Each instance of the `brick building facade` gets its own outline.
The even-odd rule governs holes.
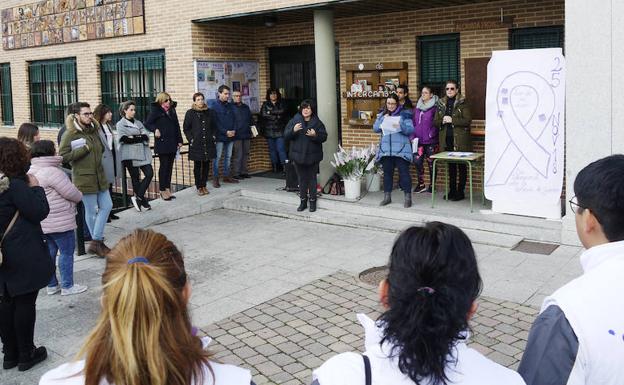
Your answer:
[[[342,1],[231,1],[226,3],[214,1],[191,2],[179,0],[164,1],[144,0],[145,34],[62,44],[0,51],[0,64],[10,64],[11,86],[10,94],[14,125],[0,126],[0,135],[16,136],[16,126],[31,120],[32,108],[29,93],[29,63],[51,59],[76,58],[77,99],[88,102],[94,106],[102,101],[102,75],[101,60],[103,55],[159,50],[164,51],[166,89],[179,104],[178,115],[189,107],[195,87],[194,60],[250,60],[259,62],[259,83],[261,96],[271,84],[269,48],[311,45],[315,43],[313,12],[315,5],[327,5],[336,12],[333,20],[339,66],[359,63],[408,62],[408,81],[412,98],[416,100],[421,74],[418,42],[420,37],[453,33],[459,36],[459,81],[465,91],[465,59],[489,57],[493,50],[510,49],[510,31],[524,28],[564,26],[564,0],[449,1],[438,3],[421,1],[380,3],[366,0],[350,4]],[[348,117],[346,99],[340,98],[341,142],[346,146],[361,146],[378,142],[378,137],[368,128],[343,124]],[[251,171],[263,170],[270,167],[266,143],[262,137],[252,141]],[[475,29],[459,22],[473,20],[495,20],[504,16],[510,23]],[[484,120],[474,120],[472,130],[476,151],[483,151]],[[1,8],[19,7],[29,0],[10,0],[2,2]],[[276,16],[276,26],[268,27],[260,21],[264,14]],[[340,92],[347,90],[345,70],[339,69]],[[55,137],[57,128],[42,129],[42,137]],[[353,4],[362,8],[349,17]],[[86,0],[87,7],[95,1]],[[374,44],[382,39],[386,44]]]

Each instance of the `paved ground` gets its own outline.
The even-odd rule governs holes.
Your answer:
[[[238,363],[251,368],[258,383],[309,383],[310,370],[335,352],[360,348],[361,332],[355,322],[354,311],[363,311],[374,316],[378,310],[374,288],[354,278],[363,270],[386,263],[396,233],[340,227],[226,210],[215,211],[155,226],[155,230],[165,233],[183,250],[194,289],[190,304],[194,323],[216,339],[213,349],[223,362]],[[549,256],[530,255],[498,247],[475,244],[485,285],[480,309],[474,324],[476,346],[498,362],[513,367],[519,356],[535,309],[524,305],[538,305],[544,296],[580,273],[577,256],[580,248],[563,246]],[[35,342],[48,346],[51,359],[25,374],[13,370],[0,372],[0,384],[35,384],[42,373],[73,358],[99,311],[99,282],[104,263],[99,258],[85,258],[75,263],[76,281],[91,286],[86,294],[70,297],[40,295]],[[111,244],[133,226],[128,221],[106,232]]]

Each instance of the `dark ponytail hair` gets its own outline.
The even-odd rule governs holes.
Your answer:
[[[452,361],[451,354],[457,340],[463,338],[462,332],[468,329],[468,314],[473,303],[480,293],[482,285],[472,244],[466,235],[457,227],[439,222],[429,222],[423,227],[411,227],[404,231],[395,241],[390,258],[387,302],[389,309],[379,317],[385,328],[382,343],[387,341],[393,345],[392,356],[398,356],[399,369],[413,381],[419,385],[423,382],[434,385],[447,384],[448,378],[445,373],[446,366]]]

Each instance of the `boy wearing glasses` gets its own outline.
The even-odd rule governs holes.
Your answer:
[[[445,91],[446,95],[438,101],[434,124],[439,129],[440,147],[448,151],[472,152],[472,140],[470,131],[471,117],[471,110],[465,99],[459,92],[459,87],[457,81],[453,80],[446,81]],[[459,201],[465,199],[464,190],[466,185],[467,175],[467,164],[448,163],[449,187],[449,192],[445,199],[455,201]],[[459,179],[457,182],[457,171],[459,168]]]
[[[108,190],[109,186],[102,164],[104,148],[99,135],[100,127],[99,123],[93,118],[93,114],[88,103],[81,102],[76,105],[76,113],[68,115],[65,122],[66,130],[62,137],[59,149],[59,155],[63,157],[63,162],[72,165],[72,182],[83,194],[82,200],[85,210],[85,217],[92,239],[87,251],[101,257],[105,257],[110,250],[104,243],[104,228],[112,207],[112,201]]]
[[[609,385],[624,384],[624,307],[622,301],[624,284],[624,155],[613,155],[591,163],[579,172],[574,183],[575,197],[569,201],[575,220],[578,237],[586,250],[580,256],[583,274],[562,287],[544,300],[541,312],[531,328],[526,349],[518,370],[528,385],[547,384],[575,385],[594,384]]]

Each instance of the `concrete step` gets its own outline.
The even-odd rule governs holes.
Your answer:
[[[489,210],[479,210],[481,203],[475,203],[475,214],[467,210],[446,210],[437,208],[431,208],[429,200],[414,200],[414,206],[409,209],[403,208],[403,199],[396,200],[390,205],[380,208],[375,200],[370,204],[366,204],[361,201],[355,202],[324,196],[319,199],[319,207],[343,215],[350,214],[360,218],[372,218],[374,222],[400,221],[407,224],[420,224],[432,221],[439,221],[453,224],[468,232],[475,231],[505,236],[512,236],[516,239],[526,239],[545,242],[561,243],[561,222],[540,219],[491,213]],[[296,205],[299,198],[294,194],[289,194],[243,189],[240,196],[256,199],[267,203],[272,202],[281,204]]]
[[[225,209],[237,211],[268,215],[290,219],[300,220],[333,225],[392,232],[398,232],[410,226],[423,224],[426,220],[413,217],[409,219],[403,218],[392,218],[388,216],[384,217],[363,214],[346,210],[336,210],[342,205],[338,202],[332,202],[327,200],[319,199],[318,209],[315,213],[311,213],[307,210],[300,212],[295,211],[299,201],[297,195],[287,196],[280,195],[280,199],[276,200],[270,199],[271,193],[266,196],[248,196],[256,194],[243,190],[243,196],[232,196],[223,202]],[[522,240],[521,236],[485,231],[477,229],[464,228],[464,230],[474,243],[499,246],[508,248],[512,247]]]

